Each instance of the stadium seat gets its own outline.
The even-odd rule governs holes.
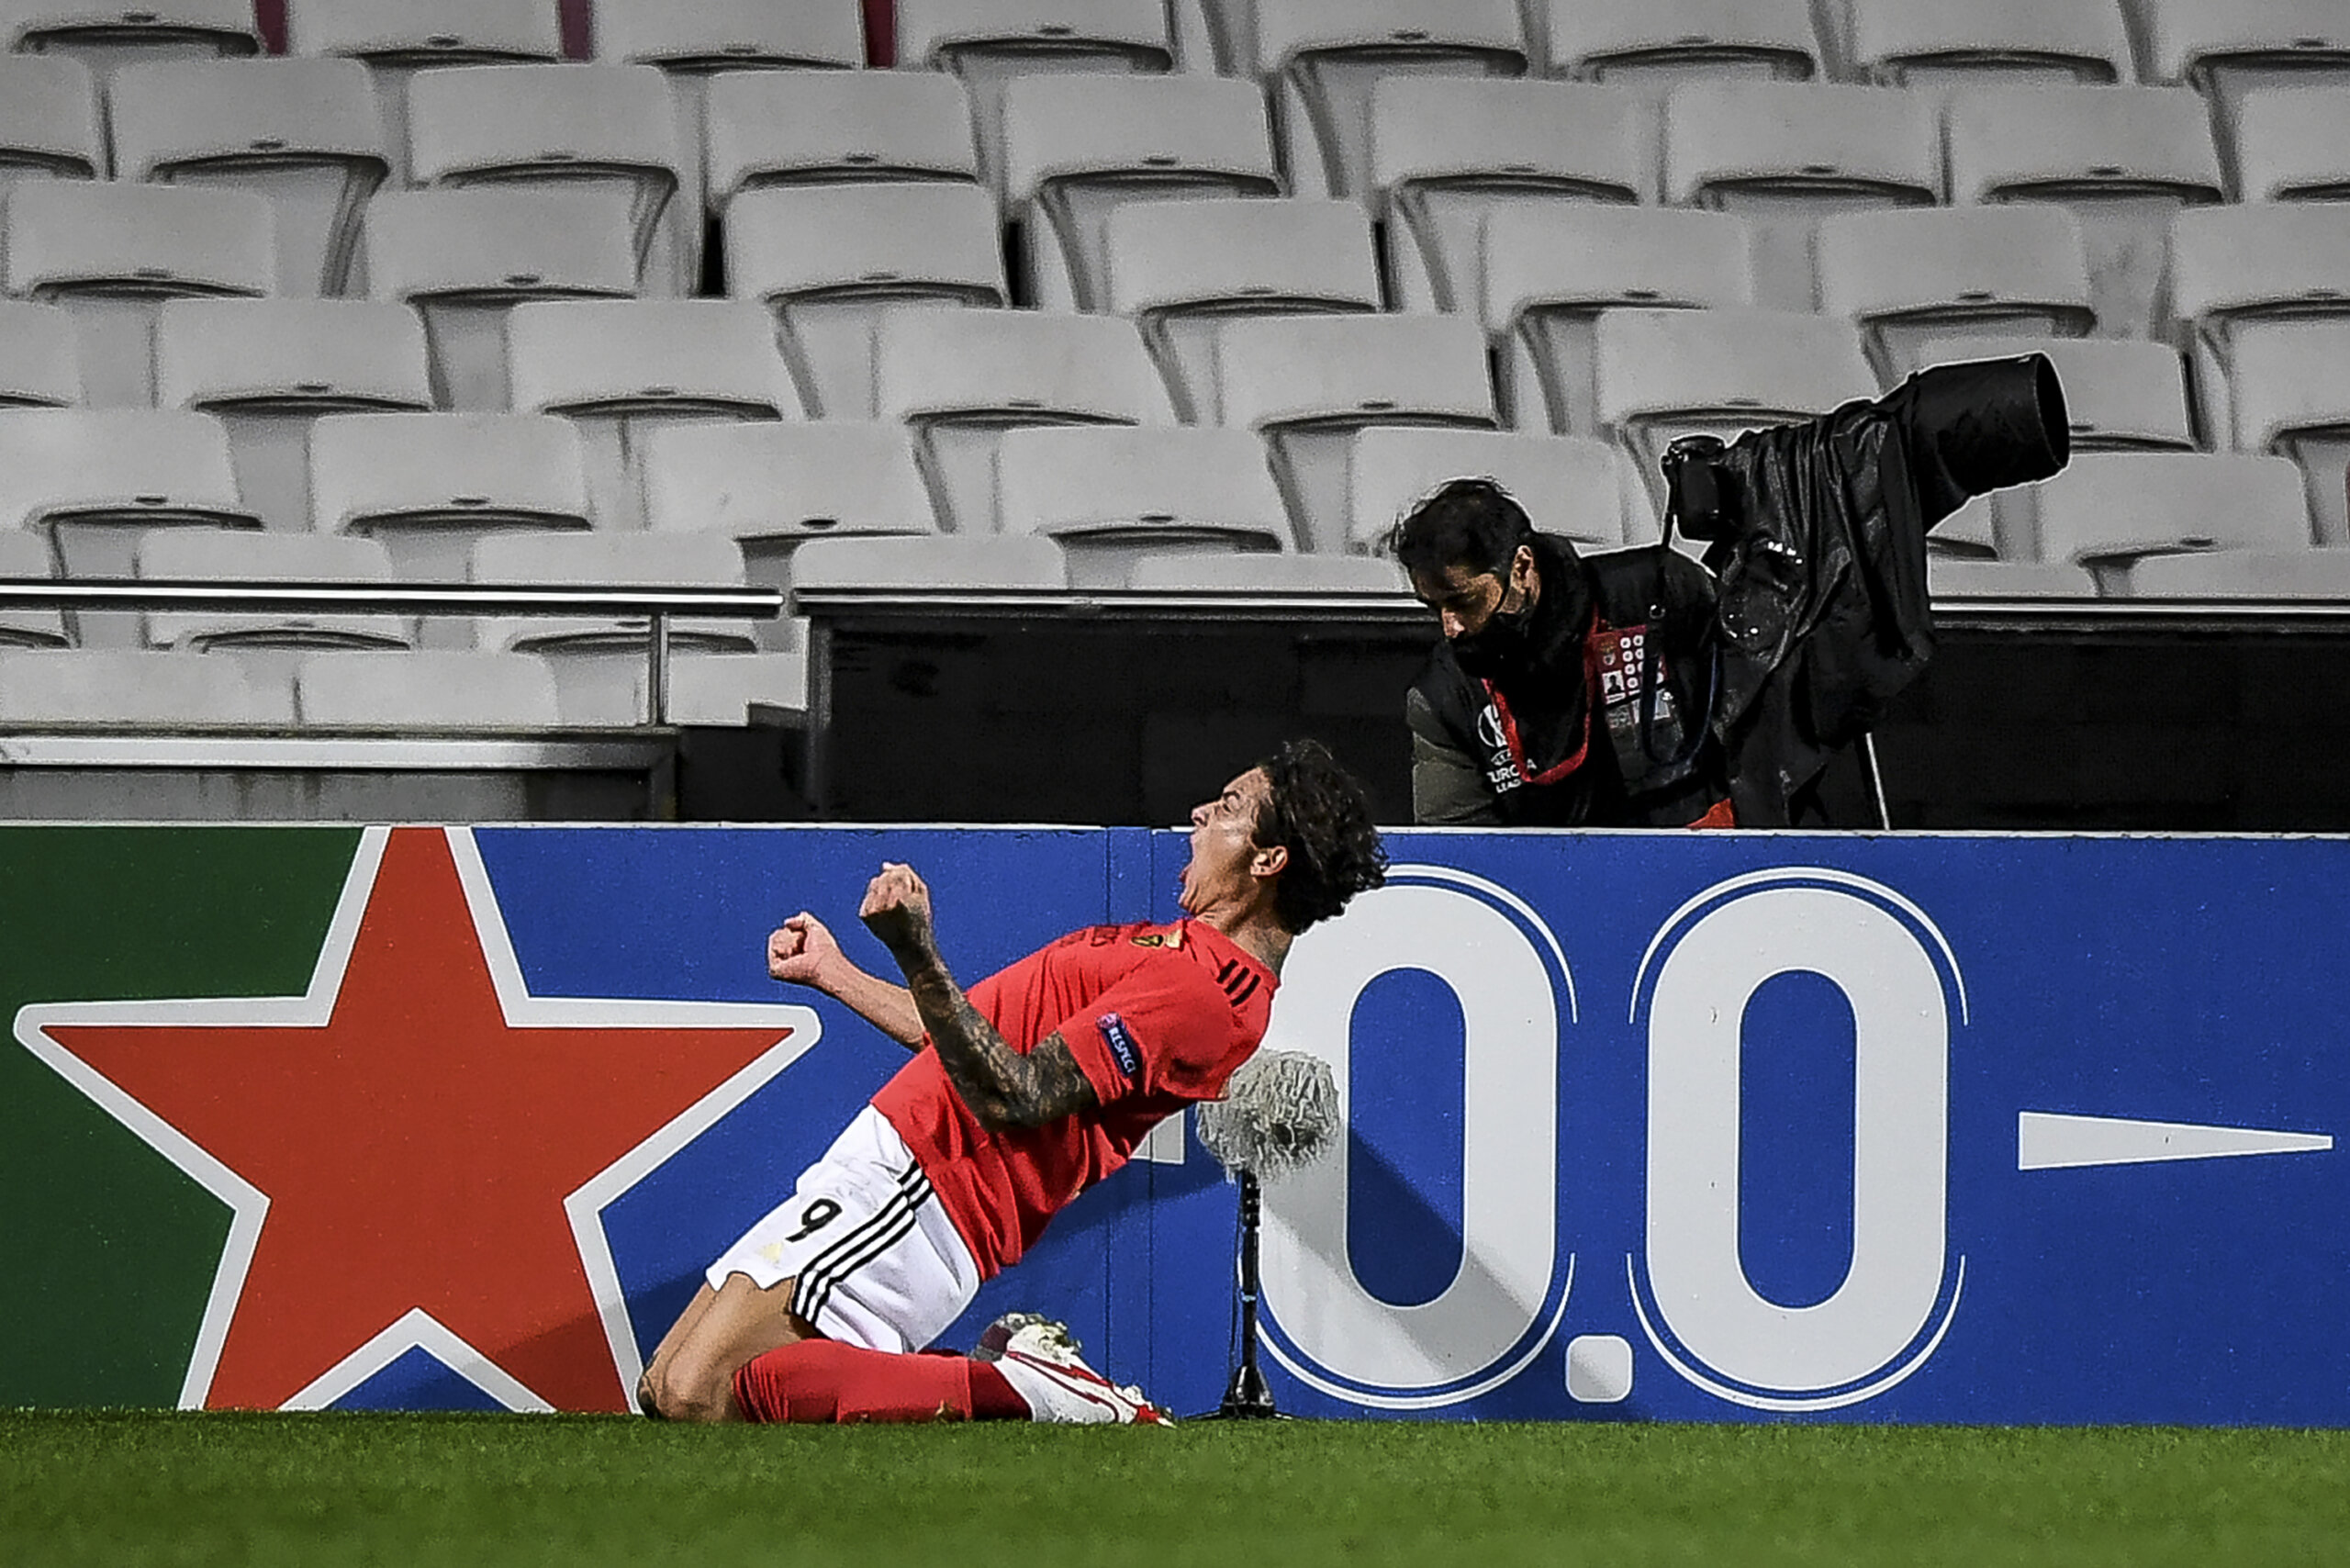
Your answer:
[[[2224,156],[2232,156],[2240,106],[2247,93],[2267,86],[2350,84],[2350,13],[2334,0],[2137,0],[2148,80],[2194,85],[2213,106],[2215,131]]]
[[[2165,296],[2169,221],[2177,209],[2222,200],[2221,172],[2202,100],[2190,91],[2176,88],[2042,85],[1977,88],[1952,93],[1945,116],[1952,196],[1959,203],[2053,202],[2069,208],[2080,221],[2100,335],[2142,337],[2169,333]]]
[[[62,180],[19,184],[7,196],[6,293],[63,304],[75,317],[82,380],[87,401],[95,407],[149,408],[154,403],[152,332],[156,308],[173,296],[257,296],[268,293],[274,274],[271,212],[266,200],[250,194]]]
[[[1661,456],[1671,441],[1684,433],[1707,432],[1729,440],[1748,429],[1812,418],[1853,398],[1874,397],[1878,382],[1867,361],[1858,328],[1843,318],[1760,310],[1696,311],[1624,309],[1601,314],[1595,334],[1599,431],[1625,450],[1646,493],[1662,504]]]
[[[719,654],[688,653],[678,655],[669,666],[668,711],[670,722],[678,725],[740,727],[753,721],[753,709],[804,716],[808,706],[806,655],[797,653]],[[633,711],[649,711],[642,689],[636,695]]]
[[[1473,322],[1452,315],[1280,317],[1225,336],[1218,345],[1217,379],[1223,423],[1264,434],[1300,543],[1321,554],[1343,554],[1348,543],[1350,437],[1360,429],[1387,425],[1490,428],[1497,422],[1483,337]]]
[[[136,559],[137,576],[149,579],[390,584],[394,577],[391,560],[381,542],[352,536],[273,533],[205,528],[182,528],[150,535],[140,542]],[[416,645],[412,618],[391,614],[149,610],[142,613],[143,639],[149,646],[193,652],[215,649],[407,648]]]
[[[1942,145],[1931,96],[1892,87],[1703,81],[1682,84],[1666,99],[1664,125],[1664,193],[1667,202],[1739,212],[1753,226],[1758,304],[1777,308],[1810,311],[1817,298],[1811,264],[1811,240],[1818,218],[1841,211],[1935,205],[1942,188]]]
[[[2204,428],[2219,433],[2236,428],[2229,398],[2233,353],[2249,337],[2298,330],[2303,320],[2350,314],[2350,207],[2322,203],[2224,205],[2180,211],[2173,220],[2171,237],[2173,312],[2182,324]]]
[[[422,322],[408,307],[385,301],[297,298],[226,300],[187,299],[164,301],[156,328],[156,371],[160,406],[196,410],[220,418],[229,434],[238,488],[248,508],[272,531],[308,532],[311,526],[308,466],[309,434],[316,419],[326,413],[378,410],[427,410],[432,407],[429,359]]]
[[[2246,201],[2350,201],[2350,94],[2337,85],[2329,87],[2284,87],[2248,92],[2241,105],[2236,140],[2236,189]]]
[[[2074,457],[2064,471],[2038,486],[2039,556],[2045,561],[2074,561],[2090,569],[2107,592],[2117,587],[2121,569],[2140,556],[2214,550],[2307,551],[2312,543],[2300,472],[2289,460],[2277,456],[2151,453],[2085,454]]]
[[[1849,0],[1852,63],[1870,81],[1891,85],[1930,86],[1997,80],[2112,84],[2134,79],[2130,41],[2119,0],[2077,0],[2052,6],[2042,0],[1970,0],[1956,6],[1935,0]]]
[[[1203,428],[1061,428],[1007,431],[997,452],[998,514],[1003,535],[1041,534],[1057,540],[1066,553],[1070,585],[1077,588],[1123,587],[1136,558],[1161,550],[1196,551],[1208,544],[1234,550],[1284,551],[1294,548],[1294,537],[1259,437],[1247,431]]]
[[[1927,560],[1929,595],[1938,603],[1945,599],[2086,599],[2097,597],[2098,586],[2088,570],[2074,563],[2026,561],[1964,557],[1930,552]]]
[[[641,286],[653,294],[688,293],[689,282],[674,274],[668,251],[650,271],[660,220],[677,196],[687,151],[680,148],[666,80],[650,65],[477,65],[420,73],[408,87],[411,177],[420,185],[463,186],[486,184],[616,191],[630,203],[633,251]]]
[[[294,722],[294,705],[285,688],[259,686],[237,660],[141,649],[44,649],[0,648],[0,723],[17,729],[57,724],[131,729],[150,733],[159,728],[228,726],[283,727]]]
[[[1253,74],[1264,80],[1275,104],[1274,121],[1292,193],[1361,199],[1370,189],[1366,129],[1369,95],[1377,80],[1405,73],[1515,77],[1528,73],[1529,64],[1516,0],[1255,0]]]
[[[547,586],[740,586],[744,582],[743,557],[728,540],[712,533],[650,534],[519,532],[484,538],[474,546],[469,576],[476,583]],[[477,645],[487,651],[535,654],[546,658],[556,681],[559,711],[565,722],[626,725],[644,717],[638,684],[648,657],[648,618],[534,617],[484,617],[476,622]],[[683,650],[744,653],[755,651],[751,621],[688,616],[673,619],[667,631],[672,647]]]
[[[2056,369],[2065,398],[2073,452],[2144,450],[2192,451],[2198,449],[2179,351],[2166,343],[2130,340],[1993,335],[1944,338],[1924,346],[1919,366],[2044,353]]]
[[[57,648],[70,645],[73,639],[62,609],[0,604],[0,647]],[[50,541],[35,532],[21,530],[0,531],[0,578],[49,578],[55,573]]]
[[[1003,187],[1002,91],[1007,79],[1054,72],[1158,73],[1175,68],[1175,45],[1164,0],[896,0],[896,64],[901,69],[942,71],[958,76],[969,89],[982,177],[999,195]]]
[[[295,297],[345,293],[364,205],[390,174],[380,113],[365,67],[353,61],[318,59],[269,59],[175,62],[128,67],[118,75],[111,99],[110,124],[118,178],[249,191],[268,198],[274,215],[275,292]]]
[[[1360,431],[1351,437],[1348,545],[1358,553],[1381,553],[1389,532],[1412,506],[1448,480],[1463,477],[1490,477],[1520,499],[1539,529],[1590,547],[1614,547],[1627,543],[1617,455],[1607,444],[1589,438],[1493,431],[1377,427]]]
[[[551,729],[563,724],[554,677],[546,660],[524,654],[431,651],[343,651],[310,653],[298,660],[294,683],[296,708],[303,726],[368,731]]]
[[[841,420],[802,424],[680,425],[654,431],[642,462],[650,527],[658,533],[711,531],[736,543],[751,582],[789,590],[792,555],[804,543],[830,537],[932,533],[937,527],[907,430],[897,424]],[[797,623],[754,622],[755,633],[768,649],[789,648],[798,642]]]
[[[116,70],[127,64],[166,60],[185,60],[255,54],[262,48],[252,0],[142,0],[131,6],[83,0],[0,0],[0,51],[28,54],[61,54],[76,59],[89,70],[103,96]]]
[[[1107,220],[1119,206],[1139,200],[1281,195],[1281,183],[1261,96],[1252,84],[1225,78],[1184,74],[1145,77],[1095,73],[1057,73],[1011,79],[1002,84],[1002,187],[1006,215],[1020,226],[1031,297],[1046,308],[1102,309],[1107,303]]]
[[[2337,547],[2276,551],[2230,549],[2136,557],[2117,574],[2116,595],[2128,598],[2251,599],[2350,602],[2350,550]]]
[[[1404,75],[1378,82],[1370,95],[1368,155],[1372,209],[1386,222],[1389,294],[1402,309],[1474,310],[1479,225],[1491,214],[1506,209],[1562,204],[1627,204],[1654,200],[1660,145],[1656,109],[1646,95],[1627,89],[1538,80]]]
[[[2234,445],[2241,452],[2282,454],[2301,466],[2316,541],[2328,545],[2350,543],[2350,319],[2297,323],[2291,330],[2252,333],[2235,346],[2232,364]]]
[[[1823,311],[1850,318],[1862,327],[1879,371],[1890,381],[1917,367],[1921,346],[1938,337],[2000,331],[2085,336],[2096,324],[2079,227],[2070,213],[2049,206],[2021,205],[2010,207],[1936,208],[1850,213],[1824,218],[1818,229],[1816,263]]]
[[[61,305],[0,298],[0,407],[67,407],[84,403],[73,317]]]
[[[371,296],[411,304],[422,314],[432,353],[435,397],[442,408],[467,411],[494,411],[509,407],[504,325],[513,305],[532,299],[626,297],[635,292],[637,273],[630,201],[613,191],[480,188],[387,193],[371,201],[363,226],[362,249]]]
[[[1125,585],[1136,589],[1175,593],[1202,590],[1250,592],[1270,596],[1336,594],[1406,594],[1410,589],[1400,566],[1393,560],[1363,556],[1327,556],[1294,554],[1180,551],[1140,555],[1133,564]]]
[[[802,547],[795,562],[796,587],[802,589],[847,588],[876,590],[935,588],[1057,592],[1069,586],[1062,546],[1048,537],[936,535],[923,537],[815,539]]]
[[[1694,210],[1560,204],[1497,209],[1486,217],[1481,238],[1477,290],[1505,408],[1520,427],[1588,434],[1596,430],[1593,327],[1599,311],[1615,307],[1718,308],[1751,306],[1754,297],[1751,236],[1744,219],[1732,214]]]
[[[1174,419],[1165,388],[1132,322],[1118,318],[1035,311],[908,308],[886,315],[877,330],[876,407],[880,419],[905,422],[913,435],[939,519],[952,532],[981,532],[992,530],[995,451],[1002,431],[1016,427],[1054,424],[1170,424]]]
[[[1009,302],[995,205],[984,189],[960,184],[930,182],[773,188],[744,191],[730,203],[724,226],[729,294],[767,305],[800,381],[803,406],[813,418],[865,418],[872,415],[872,334],[878,315],[894,302],[922,298],[959,305],[1002,306]]]
[[[847,0],[779,6],[769,0],[599,0],[593,14],[596,58],[613,63],[648,64],[661,69],[667,82],[682,158],[680,191],[662,224],[670,250],[665,265],[688,293],[696,292],[702,272],[709,190],[704,181],[703,152],[711,127],[709,104],[720,73],[748,79],[771,72],[786,72],[805,82],[811,73],[860,77],[865,50],[860,8]]]
[[[639,465],[644,444],[655,430],[688,422],[799,419],[799,398],[764,309],[749,300],[670,299],[532,302],[516,306],[508,322],[509,377],[513,409],[519,412],[565,415],[579,431],[588,469],[591,513],[600,529],[641,530],[644,516]]]
[[[471,64],[559,61],[563,56],[559,10],[543,0],[403,0],[389,6],[379,0],[285,0],[287,50],[292,54],[356,58],[370,67],[383,114],[386,150],[394,163],[392,185],[396,189],[408,182],[408,84],[422,70]]]
[[[1382,302],[1371,225],[1364,208],[1351,201],[1294,198],[1274,202],[1238,198],[1127,204],[1113,213],[1107,229],[1109,302],[1113,312],[1135,319],[1166,377],[1178,414],[1188,422],[1219,422],[1215,363],[1217,345],[1232,333],[1254,332],[1258,320],[1291,313],[1378,312]]]
[[[1823,59],[1807,0],[1533,0],[1527,9],[1538,43],[1538,68],[1546,75],[1651,85],[1697,78],[1815,79],[1825,75]]]
[[[957,78],[936,73],[866,72],[745,72],[715,76],[708,84],[707,176],[709,210],[722,217],[732,197],[745,188],[857,181],[977,181],[978,164],[967,91]]]
[[[184,526],[259,527],[236,489],[226,431],[216,419],[197,413],[145,409],[28,409],[0,411],[0,529],[28,528],[46,536],[62,576],[122,577],[131,576],[139,541],[151,532]],[[135,645],[139,633],[135,612],[84,611],[74,618],[79,644],[86,647]]]
[[[87,68],[70,57],[0,54],[0,196],[15,183],[25,180],[105,178],[109,162],[95,89]]]
[[[317,421],[311,438],[313,510],[319,532],[360,534],[384,541],[402,578],[442,582],[462,581],[473,545],[489,533],[520,530],[587,529],[590,523],[579,436],[569,422],[553,416],[487,413],[364,413],[329,415]]]

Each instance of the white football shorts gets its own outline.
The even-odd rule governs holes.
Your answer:
[[[899,1134],[880,1113],[867,1104],[817,1161],[800,1175],[791,1196],[752,1226],[708,1269],[705,1279],[717,1290],[731,1274],[742,1273],[765,1291],[794,1280],[791,1309],[831,1339],[900,1354],[922,1350],[957,1317],[976,1295],[978,1266]]]

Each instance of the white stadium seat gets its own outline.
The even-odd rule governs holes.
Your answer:
[[[286,39],[289,54],[356,58],[368,64],[376,87],[396,187],[408,182],[408,87],[415,75],[429,69],[483,63],[559,61],[563,54],[558,8],[538,0],[402,0],[392,6],[379,0],[285,0]]]
[[[2077,0],[2053,6],[2042,0],[1969,0],[1955,6],[1939,0],[1849,0],[1852,62],[1869,80],[1893,85],[1928,86],[1985,80],[2107,83],[2129,81],[2134,76],[2130,41],[2119,0]]]
[[[1493,345],[1507,410],[1522,427],[1591,434],[1596,428],[1593,329],[1599,311],[1617,307],[1707,308],[1751,306],[1755,298],[1751,235],[1745,220],[1732,214],[1690,209],[1561,204],[1496,210],[1486,218],[1481,237],[1478,288],[1484,328]]]
[[[1379,82],[1371,93],[1368,151],[1371,202],[1387,221],[1390,292],[1401,309],[1474,309],[1479,224],[1497,211],[1565,204],[1628,204],[1654,200],[1660,149],[1657,107],[1646,95],[1628,89],[1553,81],[1404,75]]]
[[[796,714],[803,720],[808,705],[806,656],[799,653],[711,654],[689,652],[678,655],[669,666],[668,716],[672,724],[735,727]],[[646,672],[640,672],[633,711],[648,711],[643,686]]]
[[[743,72],[718,75],[708,84],[707,179],[710,210],[720,215],[741,190],[768,185],[855,181],[978,180],[978,164],[967,89],[954,77],[934,73],[867,72]]]
[[[186,527],[151,534],[138,546],[137,576],[154,580],[185,579],[281,583],[294,582],[390,583],[395,573],[383,543],[365,538],[309,533],[287,534]],[[416,644],[412,620],[394,614],[151,610],[142,613],[144,641],[153,647],[182,649],[407,648]]]
[[[0,647],[52,648],[69,646],[73,639],[62,609],[0,604]],[[41,579],[52,577],[55,569],[50,542],[37,532],[25,530],[0,531],[0,577]]]
[[[1025,429],[1005,432],[997,453],[998,513],[1003,535],[1042,534],[1056,539],[1066,552],[1070,585],[1079,588],[1124,586],[1136,558],[1164,550],[1196,551],[1209,544],[1233,550],[1287,551],[1295,545],[1291,522],[1267,465],[1263,444],[1251,431],[1204,428],[1059,428]]]
[[[1136,559],[1126,579],[1129,588],[1167,592],[1207,590],[1252,592],[1270,596],[1332,594],[1405,594],[1410,588],[1402,569],[1393,560],[1358,555],[1331,556],[1293,554],[1177,551],[1144,554]]]
[[[1583,437],[1458,429],[1375,427],[1358,431],[1351,437],[1348,544],[1357,551],[1375,554],[1409,508],[1445,482],[1460,477],[1491,478],[1518,498],[1541,531],[1572,539],[1583,547],[1609,548],[1627,543],[1617,454],[1605,442]]]
[[[797,419],[801,411],[789,369],[776,346],[767,313],[755,302],[709,299],[537,301],[516,306],[507,326],[510,400],[515,411],[565,415],[579,431],[588,465],[591,511],[601,528],[637,530],[643,525],[640,457],[653,431],[682,423]]]
[[[2244,452],[2281,454],[2293,459],[2303,470],[2307,499],[2318,543],[2330,545],[2350,543],[2350,319],[2297,323],[2291,330],[2253,333],[2235,346],[2233,360],[2233,445]]]
[[[1366,106],[1374,83],[1403,73],[1513,77],[1528,73],[1529,63],[1516,0],[1255,0],[1253,73],[1264,79],[1276,102],[1275,120],[1282,138],[1282,160],[1295,193],[1362,198],[1369,187]]]
[[[317,418],[326,413],[431,409],[431,372],[424,328],[413,310],[393,302],[309,298],[166,300],[158,317],[156,334],[157,398],[162,407],[191,409],[220,418],[229,434],[239,490],[246,505],[273,531],[308,532],[311,524],[308,476],[308,435]]]
[[[1109,302],[1113,312],[1136,319],[1161,368],[1180,415],[1190,422],[1218,422],[1215,363],[1219,344],[1229,335],[1253,333],[1259,319],[1296,313],[1377,313],[1382,302],[1371,223],[1359,203],[1294,197],[1287,200],[1218,199],[1128,204],[1112,214],[1108,229]]]
[[[546,661],[530,655],[431,650],[320,652],[305,655],[297,665],[293,687],[299,721],[305,726],[370,731],[431,729],[460,730],[543,730],[562,724],[555,679]]]
[[[66,407],[84,403],[74,319],[63,306],[23,300],[0,300],[0,407]]]
[[[435,396],[442,408],[490,412],[509,406],[504,325],[515,304],[537,299],[630,297],[635,292],[637,273],[630,201],[614,191],[486,188],[397,191],[371,202],[363,229],[363,249],[371,296],[413,305],[424,319],[432,352]]]
[[[1925,346],[1920,366],[2043,353],[2054,365],[2065,396],[2072,451],[2139,450],[2195,450],[2198,446],[2179,352],[2171,344],[2138,340],[1994,335],[1943,338]]]
[[[2202,550],[2296,551],[2309,549],[2311,540],[2300,471],[2289,460],[2275,456],[2150,453],[2083,454],[2073,458],[2065,470],[2038,486],[2039,555],[2043,560],[2077,562],[2098,574],[2101,587],[2111,587],[2120,568],[2141,556]]]
[[[1684,433],[1707,432],[1729,439],[1748,429],[1809,419],[1852,399],[1874,397],[1877,386],[1856,326],[1841,318],[1758,310],[1691,311],[1629,309],[1603,313],[1596,329],[1598,432],[1612,437],[1635,464],[1637,479],[1651,497],[1662,499],[1661,457],[1666,445]]]
[[[630,203],[634,257],[650,293],[687,293],[688,281],[674,275],[669,252],[649,274],[660,219],[676,201],[685,160],[701,153],[681,148],[666,81],[654,66],[570,64],[477,65],[420,73],[408,87],[410,174],[418,185],[456,186],[487,184],[574,189],[610,189],[624,195]]]
[[[1822,310],[1852,319],[1863,328],[1881,373],[1894,379],[1917,367],[1921,346],[1938,337],[2001,331],[2083,337],[2096,323],[2079,226],[2068,211],[2035,204],[2008,207],[1930,208],[1844,214],[1821,220],[1816,244]]]
[[[1927,558],[1929,593],[1937,603],[1948,599],[2087,599],[2097,597],[2097,582],[2087,570],[2077,564],[1961,557],[1930,552]]]
[[[1002,180],[1006,215],[1021,224],[1032,295],[1046,307],[1102,309],[1107,302],[1107,222],[1118,207],[1139,200],[1281,195],[1281,183],[1261,97],[1253,84],[1224,78],[1183,74],[1144,77],[1094,73],[1053,73],[1012,79],[1002,85],[1003,148]]]
[[[2311,84],[2340,87],[2350,81],[2350,13],[2335,0],[2135,0],[2143,33],[2148,80],[2193,85],[2211,101],[2222,154],[2232,154],[2239,107],[2247,93],[2269,86]]]
[[[940,519],[957,532],[990,532],[993,511],[994,454],[1002,431],[1025,425],[1173,423],[1168,394],[1133,323],[1119,318],[1025,310],[904,308],[884,317],[877,331],[876,407],[880,419],[901,421],[912,431]]]
[[[522,414],[375,413],[328,415],[316,422],[311,441],[313,509],[320,532],[357,533],[384,541],[402,577],[451,583],[461,579],[474,543],[491,532],[532,529],[588,528],[590,522],[578,434],[572,425],[557,417]]]
[[[0,54],[0,195],[17,181],[31,179],[95,179],[107,174],[108,160],[96,95],[87,68],[67,56]]]
[[[2226,205],[2185,210],[2175,216],[2171,237],[2173,308],[2190,351],[2193,377],[2207,430],[2223,432],[2235,428],[2229,396],[2235,348],[2251,336],[2296,332],[2306,319],[2350,315],[2350,206],[2316,203]]]
[[[1664,127],[1664,194],[1667,202],[1740,212],[1754,226],[1758,303],[1774,308],[1808,311],[1817,301],[1809,254],[1813,230],[1820,217],[1851,210],[1935,205],[1943,185],[1942,141],[1931,95],[1889,87],[1761,82],[1698,82],[1674,87],[1666,101]]]
[[[258,296],[269,293],[275,271],[271,209],[265,200],[251,194],[140,185],[59,181],[20,183],[7,196],[6,293],[63,304],[75,315],[84,395],[93,406],[130,408],[153,406],[153,321],[159,301],[173,296]]]
[[[1010,302],[994,203],[984,190],[957,183],[928,182],[912,184],[835,185],[746,190],[730,203],[725,225],[728,293],[767,304],[800,376],[804,408],[816,418],[865,418],[872,414],[872,336],[877,317],[896,301],[926,299],[958,305],[1002,306]]]
[[[1460,317],[1432,315],[1280,317],[1227,336],[1219,345],[1217,375],[1224,424],[1256,430],[1267,438],[1274,471],[1303,545],[1318,553],[1341,554],[1348,548],[1349,442],[1358,430],[1387,425],[1489,429],[1497,423],[1483,336],[1473,322]]]
[[[295,718],[291,696],[284,688],[258,686],[237,660],[140,649],[0,649],[0,722],[17,728],[53,724],[109,726],[151,733],[158,727],[212,726],[284,727]]]
[[[119,75],[111,99],[110,126],[118,178],[251,191],[269,199],[274,215],[277,293],[305,296],[345,293],[364,204],[388,176],[391,165],[375,95],[364,65],[344,59],[268,59],[177,62],[129,67]]]
[[[2241,107],[2236,140],[2237,192],[2246,201],[2350,200],[2350,94],[2335,85],[2269,88],[2246,94]]]
[[[1068,587],[1068,571],[1062,547],[1047,537],[935,535],[920,537],[876,537],[814,540],[802,547],[795,562],[795,586],[800,588],[923,589],[969,588],[1019,591],[1060,591]]]
[[[2350,549],[2321,548],[2282,551],[2216,550],[2137,557],[2117,574],[2116,595],[2128,598],[2254,599],[2286,600],[2350,601]]]
[[[1956,202],[2053,202],[2068,207],[2081,222],[2101,335],[2143,337],[2169,331],[2164,299],[2169,221],[2179,208],[2222,200],[2222,174],[2202,99],[2178,87],[2042,86],[1975,88],[1952,94],[1945,116],[1952,194]]]
[[[1532,0],[1528,9],[1539,37],[1541,67],[1548,75],[1650,85],[1693,78],[1814,79],[1825,75],[1822,54],[1807,0]]]
[[[76,59],[89,69],[102,94],[116,71],[127,64],[161,61],[216,58],[256,54],[262,46],[252,0],[143,0],[132,6],[85,0],[0,0],[0,52],[62,54]]]

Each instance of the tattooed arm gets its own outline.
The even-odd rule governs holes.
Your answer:
[[[905,975],[911,1000],[955,1089],[979,1121],[990,1128],[1043,1126],[1098,1103],[1094,1092],[1060,1034],[1049,1035],[1025,1054],[1016,1051],[969,1002],[936,951],[928,889],[909,867],[890,862],[868,887],[859,916],[890,950]]]

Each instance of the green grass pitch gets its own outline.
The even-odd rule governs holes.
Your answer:
[[[619,1417],[213,1415],[0,1412],[0,1562],[24,1568],[61,1564],[565,1564],[744,1563],[1013,1565],[1356,1564],[2188,1564],[2234,1568],[2350,1559],[2350,1432],[2237,1430],[1332,1423],[1188,1424],[1170,1430],[1021,1427],[684,1428]]]

